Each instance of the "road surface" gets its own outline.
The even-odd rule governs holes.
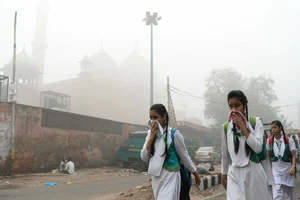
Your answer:
[[[126,191],[134,186],[141,185],[149,181],[150,177],[143,174],[130,177],[130,181],[128,181],[128,177],[122,177],[114,178],[109,180],[101,181],[93,181],[85,183],[66,185],[59,185],[51,187],[42,186],[40,187],[22,187],[18,188],[12,187],[8,185],[0,185],[0,199],[3,200],[68,200],[72,199],[77,200],[88,200],[93,199],[97,197],[102,197],[111,194]]]
[[[20,187],[16,187],[11,185],[5,184],[0,185],[0,199],[3,200],[67,200],[71,199],[78,200],[91,200],[109,195],[111,194],[124,192],[131,188],[135,186],[141,185],[147,182],[151,177],[147,175],[141,174],[140,175],[132,176],[128,179],[130,177],[115,177],[111,179],[107,180],[96,180],[88,182],[68,185],[64,184],[51,187],[42,186]],[[300,177],[296,181],[296,199],[300,198]],[[210,198],[210,200],[225,200],[227,195],[223,194],[214,198]],[[220,167],[217,164],[216,168]]]
[[[297,179],[296,180],[296,199],[300,199],[300,178],[299,178]],[[222,194],[224,195],[213,197],[215,198],[211,198],[208,200],[226,200],[226,194]]]

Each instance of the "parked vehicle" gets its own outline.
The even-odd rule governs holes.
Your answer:
[[[194,160],[196,164],[203,162],[214,164],[222,162],[221,161],[221,153],[220,149],[210,146],[206,147],[200,147],[195,153]]]
[[[115,159],[123,163],[123,167],[128,168],[128,167],[132,167],[137,169],[143,171],[147,170],[147,163],[143,162],[141,159],[140,152],[143,147],[144,142],[147,135],[147,131],[137,131],[139,132],[134,132],[129,134],[129,136],[128,140],[125,140],[117,150],[115,153]]]
[[[124,168],[132,167],[142,171],[146,171],[148,166],[148,164],[142,161],[140,156],[140,152],[143,147],[147,133],[147,131],[137,131],[139,132],[134,132],[129,134],[129,136],[128,140],[124,141],[120,146],[115,153],[115,160],[121,162],[122,162]],[[190,157],[193,161],[194,153],[195,151],[198,146],[197,145],[193,140],[185,140],[186,147]]]
[[[194,161],[194,153],[199,147],[199,146],[196,141],[192,140],[185,140],[185,145],[189,155],[192,161],[193,159]]]

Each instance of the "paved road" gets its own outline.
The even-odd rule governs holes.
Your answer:
[[[68,185],[60,185],[52,187],[31,187],[11,188],[7,185],[0,185],[0,199],[3,200],[67,200],[71,199],[82,200],[86,200],[93,199],[97,197],[102,197],[111,194],[126,191],[130,188],[139,185],[146,183],[150,178],[150,177],[143,174],[139,175],[130,177],[130,182],[128,182],[128,177],[120,177],[108,180],[103,181],[93,181],[85,183]]]
[[[130,177],[130,181],[128,181],[128,177],[118,177],[108,180],[102,181],[104,180],[93,181],[85,183],[76,184],[68,185],[60,185],[52,187],[47,187],[43,186],[39,187],[27,187],[13,188],[8,185],[0,185],[0,199],[3,200],[67,200],[71,199],[78,200],[88,200],[93,199],[115,193],[120,193],[127,190],[132,187],[143,184],[151,178],[142,174]],[[300,177],[296,181],[296,199],[300,198]],[[211,200],[226,200],[226,194],[210,199]],[[214,166],[217,168],[218,166]]]
[[[296,199],[300,199],[300,176],[297,180],[296,178]],[[226,200],[226,194],[223,194],[223,195],[208,199],[211,200]],[[300,174],[299,171],[298,174]]]

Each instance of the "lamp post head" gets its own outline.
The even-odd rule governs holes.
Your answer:
[[[153,13],[153,14],[152,16],[150,12],[146,12],[146,18],[143,19],[143,22],[146,21],[146,25],[151,25],[149,24],[158,25],[157,21],[158,23],[159,19],[160,21],[161,19],[160,15],[158,18],[158,13]]]

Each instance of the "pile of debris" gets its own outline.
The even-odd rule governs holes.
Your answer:
[[[152,200],[154,199],[151,184],[151,178],[146,184],[132,188],[126,192],[109,196],[101,199],[105,200]],[[204,199],[206,197],[214,195],[223,191],[222,185],[218,185],[210,189],[206,190],[199,190],[199,189],[196,185],[192,185],[190,193],[190,196],[192,200],[200,199]]]
[[[145,184],[140,186],[134,187],[125,192],[118,194],[110,195],[99,199],[104,200],[153,200],[154,198],[151,183],[151,179]],[[201,190],[195,185],[194,184],[191,188],[190,193],[191,200],[196,200],[203,199],[206,197],[214,195],[224,191],[224,189],[221,185],[217,185],[209,189],[205,190]],[[207,164],[200,164],[197,166],[197,170],[200,176],[203,177],[207,175],[217,174],[220,173],[220,169],[214,169],[213,165]]]

